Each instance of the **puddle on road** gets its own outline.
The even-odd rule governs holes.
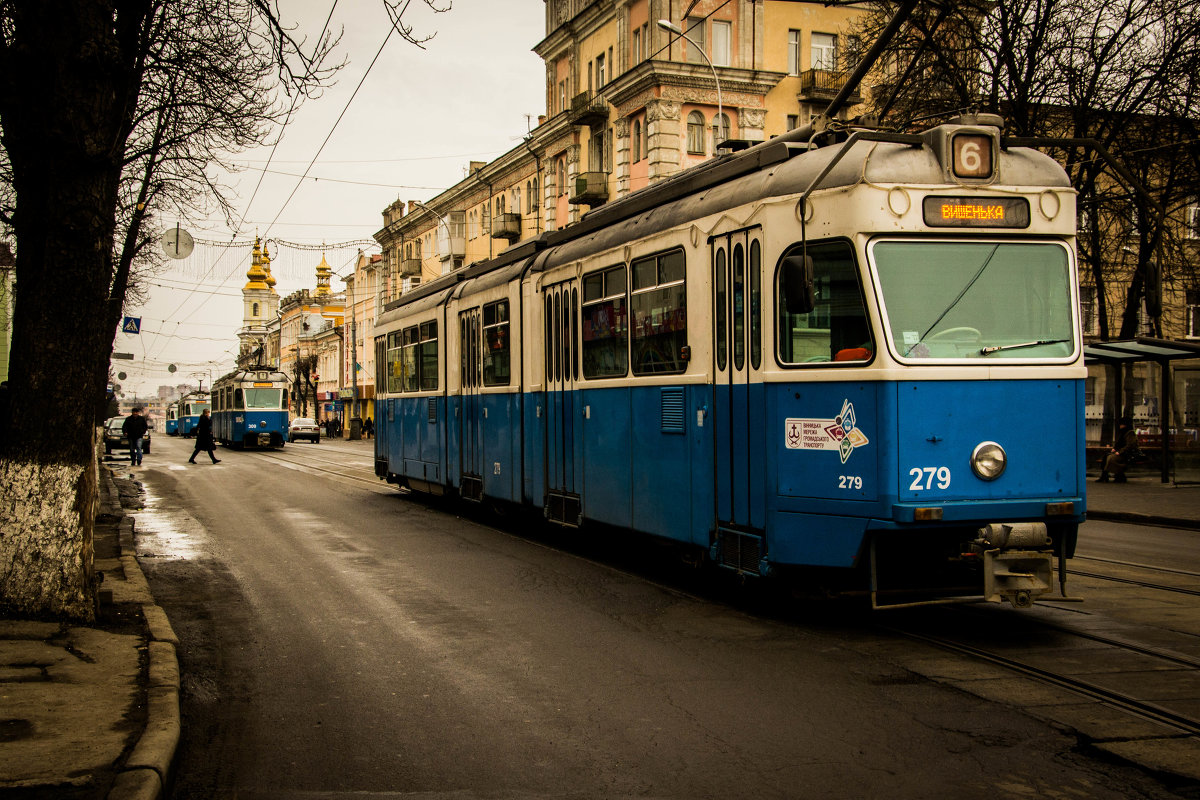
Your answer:
[[[142,482],[144,508],[136,512],[135,535],[139,558],[153,558],[179,560],[192,560],[202,555],[202,542],[206,534],[202,526],[185,510],[167,505],[148,484]]]

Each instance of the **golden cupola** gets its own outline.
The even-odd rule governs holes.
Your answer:
[[[247,273],[248,283],[245,285],[243,290],[269,290],[269,286],[267,282],[268,274],[263,268],[263,261],[259,238],[256,236],[255,242],[252,253],[252,261],[251,266]]]
[[[321,262],[316,268],[317,277],[316,296],[331,295],[331,286],[332,268],[328,263],[323,253]]]

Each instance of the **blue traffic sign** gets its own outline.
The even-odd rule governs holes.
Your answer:
[[[140,325],[141,319],[137,317],[124,316],[122,326],[122,333],[135,334],[140,334]]]

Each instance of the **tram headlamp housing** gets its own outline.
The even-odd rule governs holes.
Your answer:
[[[981,443],[975,447],[970,460],[972,471],[982,480],[991,481],[1000,477],[1005,470],[1007,463],[1007,455],[1002,446],[995,442],[987,441]]]

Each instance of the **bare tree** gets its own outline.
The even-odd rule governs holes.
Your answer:
[[[1108,287],[1117,273],[1131,276],[1121,316],[1120,336],[1134,336],[1145,291],[1148,264],[1161,263],[1164,279],[1194,270],[1183,251],[1166,252],[1184,198],[1197,194],[1195,156],[1187,169],[1181,163],[1195,147],[1186,127],[1197,118],[1196,88],[1200,67],[1200,6],[1190,0],[967,0],[924,3],[892,45],[871,97],[874,112],[903,129],[970,110],[1001,112],[1012,135],[1094,140],[1128,166],[1152,192],[1147,197],[1116,175],[1093,148],[1064,145],[1053,153],[1066,167],[1078,192],[1082,221],[1079,249],[1082,266],[1096,287],[1101,336],[1109,336]],[[864,18],[864,36],[870,36],[890,18],[886,2]],[[1127,246],[1137,251],[1131,259],[1124,254]]]
[[[281,14],[278,0],[0,0],[0,219],[16,241],[16,295],[12,332],[9,419],[0,419],[0,611],[81,619],[95,615],[91,536],[97,494],[93,413],[104,394],[107,366],[121,310],[138,272],[155,266],[151,221],[168,210],[181,217],[207,203],[229,206],[207,168],[234,151],[267,141],[293,103],[319,94],[341,66],[333,58],[339,37],[328,30],[308,39]],[[407,41],[421,44],[401,19],[409,1],[382,0],[394,29]]]

